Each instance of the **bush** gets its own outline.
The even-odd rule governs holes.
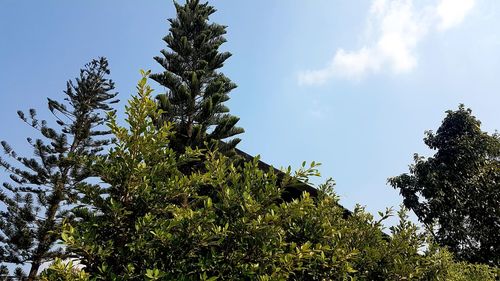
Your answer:
[[[59,261],[43,275],[46,280],[88,280],[90,275],[93,280],[493,280],[498,273],[488,266],[455,263],[450,252],[436,246],[407,219],[405,210],[399,211],[400,223],[391,229],[390,235],[384,234],[382,224],[391,212],[381,213],[381,218],[377,221],[360,206],[346,219],[333,190],[334,183],[331,179],[319,187],[319,196],[313,199],[305,192],[300,199],[284,203],[280,197],[285,187],[299,180],[304,181],[310,176],[318,174],[316,164],[301,169],[292,176],[289,171],[280,181],[274,170],[264,171],[258,168],[258,159],[240,165],[217,151],[189,150],[179,155],[169,147],[169,140],[173,133],[169,124],[158,128],[154,121],[158,114],[145,74],[138,87],[139,95],[132,98],[126,110],[129,128],[118,126],[116,117],[112,116],[109,126],[116,138],[115,146],[108,155],[93,160],[105,185],[99,190],[91,189],[81,190],[87,205],[74,211],[81,216],[81,223],[74,225],[66,224],[62,237],[68,250],[78,256],[83,269],[76,272],[68,265],[63,265]]]

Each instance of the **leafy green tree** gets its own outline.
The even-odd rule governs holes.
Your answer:
[[[154,58],[165,70],[161,73],[151,75],[151,78],[167,89],[166,93],[157,96],[158,105],[162,112],[160,119],[160,125],[165,121],[173,123],[175,133],[175,137],[171,139],[171,147],[182,152],[186,146],[193,147],[204,147],[205,141],[211,146],[216,143],[221,151],[231,151],[241,140],[237,138],[227,139],[244,132],[243,128],[235,127],[240,118],[228,114],[229,110],[224,104],[229,98],[229,93],[237,86],[219,70],[231,55],[229,52],[219,52],[220,46],[227,40],[222,36],[226,33],[225,26],[209,22],[209,18],[216,10],[207,4],[200,4],[198,0],[187,0],[184,6],[174,2],[178,17],[169,20],[170,24],[170,33],[163,39],[167,45],[168,49],[162,51],[162,56]]]
[[[406,207],[414,211],[421,222],[428,226],[439,244],[446,246],[462,260],[500,265],[500,138],[498,134],[490,135],[480,129],[480,121],[473,116],[470,109],[465,109],[462,104],[456,111],[447,111],[447,115],[436,133],[427,132],[424,141],[427,146],[437,152],[428,159],[415,154],[415,163],[410,166],[410,173],[401,175],[388,180],[393,187],[400,189]]]
[[[113,114],[109,126],[117,140],[108,155],[94,157],[96,169],[104,184],[100,189],[82,188],[84,206],[77,211],[86,217],[82,222],[65,224],[62,238],[79,263],[80,269],[62,264],[59,260],[42,276],[42,280],[299,280],[495,280],[498,272],[487,266],[475,267],[468,264],[457,264],[446,250],[433,245],[422,251],[429,242],[407,218],[404,211],[400,212],[401,223],[391,229],[390,239],[382,233],[382,222],[391,212],[381,213],[381,219],[377,220],[358,206],[346,220],[333,190],[333,181],[328,181],[319,187],[321,191],[318,198],[311,198],[307,192],[300,198],[287,203],[280,200],[284,185],[298,180],[305,181],[309,176],[317,174],[316,166],[304,167],[293,176],[289,173],[279,182],[273,168],[266,172],[258,168],[258,159],[241,165],[234,165],[230,158],[217,151],[186,148],[185,152],[176,152],[169,141],[176,137],[170,124],[157,128],[155,122],[159,114],[145,77],[147,72],[138,84],[138,96],[132,97],[126,110],[128,127],[119,126]],[[182,173],[179,167],[198,157],[204,168],[190,174]],[[210,197],[204,193],[207,189],[211,190]]]
[[[107,59],[101,58],[86,65],[75,82],[69,81],[67,84],[65,104],[48,98],[48,108],[56,118],[58,128],[49,127],[45,120],[41,121],[37,119],[35,110],[31,109],[28,116],[19,110],[20,118],[40,133],[42,138],[34,140],[28,137],[28,142],[33,147],[33,158],[18,156],[5,141],[1,142],[8,159],[0,159],[0,165],[6,169],[12,182],[4,184],[0,194],[2,209],[0,213],[0,260],[2,264],[11,263],[20,265],[31,264],[28,280],[34,280],[39,270],[41,264],[61,255],[61,249],[54,244],[60,237],[62,219],[70,217],[70,213],[65,205],[76,203],[78,196],[76,186],[88,185],[84,180],[93,175],[91,168],[81,161],[82,158],[98,154],[109,142],[106,136],[109,132],[98,129],[107,119],[102,113],[111,111],[109,104],[115,101],[116,93],[110,93],[114,88],[113,82],[106,77],[109,73]]]

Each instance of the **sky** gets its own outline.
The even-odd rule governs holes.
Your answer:
[[[227,25],[227,43],[221,48],[234,54],[221,70],[239,86],[231,94],[228,104],[233,114],[242,118],[238,124],[246,130],[239,148],[277,167],[299,167],[303,160],[321,162],[322,178],[313,180],[318,184],[330,176],[335,179],[341,204],[351,209],[358,203],[374,214],[388,207],[397,207],[403,202],[397,191],[387,184],[387,178],[406,172],[415,152],[429,157],[432,153],[423,144],[424,131],[438,129],[446,110],[455,109],[463,102],[483,122],[482,129],[491,132],[500,127],[498,112],[500,98],[500,0],[369,0],[357,1],[335,0],[260,0],[246,1],[212,0],[211,4],[219,11],[210,18],[215,22]],[[0,0],[0,138],[9,141],[20,153],[30,155],[25,138],[35,133],[17,118],[16,111],[36,108],[42,118],[47,117],[46,98],[62,99],[66,81],[77,76],[79,69],[93,58],[104,56],[109,59],[112,78],[122,101],[117,108],[122,117],[124,103],[134,92],[140,69],[162,70],[153,59],[165,45],[161,38],[169,32],[167,19],[175,16],[172,1],[157,0],[139,1],[120,0],[50,1]],[[152,81],[151,85],[160,93],[164,90]]]

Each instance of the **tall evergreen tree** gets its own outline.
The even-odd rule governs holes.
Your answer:
[[[83,160],[87,157],[98,154],[110,141],[107,137],[108,131],[98,129],[108,118],[102,114],[113,110],[109,105],[115,102],[114,83],[106,77],[109,75],[108,63],[105,58],[101,58],[86,65],[75,82],[69,81],[65,93],[65,102],[48,99],[49,110],[55,116],[58,128],[49,127],[46,121],[37,119],[35,110],[31,109],[28,116],[18,110],[19,118],[41,133],[42,138],[34,140],[28,137],[28,142],[33,148],[34,158],[18,156],[5,141],[1,142],[8,159],[0,159],[0,165],[6,169],[12,182],[3,184],[4,189],[0,191],[0,200],[2,207],[0,214],[0,262],[11,263],[21,265],[31,264],[27,280],[34,280],[41,264],[62,254],[62,250],[57,248],[55,244],[59,238],[62,220],[71,216],[70,212],[64,206],[76,203],[78,196],[76,187],[89,184],[84,181],[92,175],[92,169]]]
[[[462,104],[457,111],[448,111],[446,117],[436,133],[428,132],[424,142],[430,148],[436,150],[435,156],[425,158],[415,154],[415,163],[410,166],[410,173],[401,175],[388,180],[394,188],[399,188],[406,207],[414,211],[420,221],[429,226],[436,239],[441,245],[446,246],[462,260],[500,265],[500,136],[496,134],[490,135],[480,129],[480,121],[473,116],[470,109],[465,109]]]
[[[187,0],[184,6],[174,2],[178,17],[169,20],[171,25],[169,34],[162,39],[167,43],[168,50],[161,50],[163,56],[154,58],[166,71],[151,75],[152,79],[167,88],[167,93],[156,96],[159,107],[163,112],[160,122],[168,121],[173,123],[176,137],[172,142],[172,147],[178,151],[183,151],[186,146],[195,147],[203,147],[205,141],[210,145],[218,144],[221,151],[231,151],[241,140],[237,138],[227,139],[243,132],[243,129],[235,126],[239,118],[228,114],[229,110],[224,104],[229,98],[229,92],[237,87],[230,79],[218,71],[232,54],[228,52],[219,52],[219,47],[226,41],[223,36],[226,32],[225,26],[209,22],[209,18],[216,10],[207,3],[201,5],[198,0]]]

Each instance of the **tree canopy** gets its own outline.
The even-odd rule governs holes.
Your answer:
[[[392,186],[399,189],[406,207],[414,211],[421,222],[428,226],[438,243],[449,248],[458,258],[469,261],[500,265],[500,136],[496,134],[491,135],[481,130],[479,121],[472,115],[472,111],[461,105],[458,110],[448,111],[446,116],[436,133],[427,132],[424,141],[427,146],[437,152],[431,157],[426,158],[415,154],[415,163],[411,165],[409,174],[405,174],[389,179]]]
[[[60,260],[43,274],[42,280],[348,280],[494,280],[498,272],[487,266],[456,263],[447,251],[436,246],[409,221],[403,209],[399,214],[400,224],[390,229],[390,236],[383,233],[382,222],[391,212],[381,213],[381,219],[376,219],[358,206],[348,218],[343,218],[343,211],[333,190],[333,181],[328,181],[320,187],[319,198],[312,198],[306,193],[289,203],[280,200],[283,189],[273,170],[265,171],[258,168],[257,159],[242,166],[233,164],[228,157],[218,151],[189,149],[180,154],[169,146],[174,133],[168,124],[158,129],[154,122],[158,113],[144,76],[138,84],[139,93],[131,99],[127,108],[127,127],[119,126],[114,115],[108,124],[116,139],[115,146],[108,155],[99,156],[95,159],[98,173],[105,185],[97,192],[93,189],[82,189],[86,206],[79,209],[85,215],[85,221],[65,224],[62,238],[81,266],[77,271],[73,263],[66,265]],[[317,173],[315,165],[300,170],[294,175],[287,173],[284,182],[303,180]],[[195,173],[183,174],[178,167],[194,158],[199,158],[204,168]],[[204,193],[208,189],[212,191],[209,195]]]

